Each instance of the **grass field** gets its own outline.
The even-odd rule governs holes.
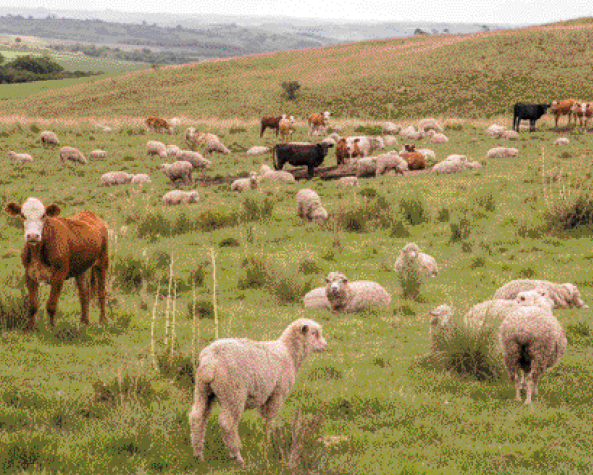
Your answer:
[[[30,334],[3,326],[0,341],[0,465],[6,473],[54,474],[209,473],[436,474],[567,474],[592,472],[593,372],[591,310],[556,310],[568,336],[569,348],[559,364],[545,374],[532,411],[514,402],[512,385],[506,376],[485,381],[432,367],[424,358],[430,349],[427,312],[446,302],[462,314],[510,279],[527,277],[577,283],[587,303],[593,304],[591,225],[565,231],[549,229],[545,210],[591,184],[592,135],[573,128],[562,132],[572,143],[564,147],[551,146],[558,133],[539,122],[537,133],[523,132],[517,142],[504,142],[483,133],[488,121],[446,121],[449,144],[419,143],[435,150],[438,161],[453,153],[462,153],[485,164],[480,170],[449,176],[424,175],[362,179],[360,190],[345,189],[318,179],[279,187],[268,185],[238,196],[227,185],[199,186],[200,204],[163,209],[159,200],[172,187],[158,169],[160,159],[145,156],[145,141],[152,139],[183,145],[182,132],[175,136],[147,135],[138,123],[121,123],[114,134],[98,134],[83,120],[43,122],[58,133],[62,144],[76,146],[86,153],[99,147],[109,152],[108,158],[80,166],[60,164],[57,152],[34,143],[40,127],[29,120],[1,124],[2,150],[32,153],[36,161],[20,168],[5,158],[0,165],[2,203],[35,197],[61,206],[66,217],[88,207],[101,215],[112,229],[109,324],[99,327],[96,307],[91,308],[91,326],[78,328],[79,308],[74,283],[68,282],[59,303],[57,329],[48,329],[42,310],[38,331]],[[275,340],[288,323],[305,315],[322,323],[330,349],[307,360],[281,413],[271,445],[266,445],[263,424],[253,411],[245,413],[240,425],[246,468],[238,469],[227,459],[214,411],[207,429],[205,464],[192,461],[187,416],[192,400],[191,359],[216,336]],[[308,289],[323,285],[324,275],[337,269],[352,279],[380,282],[394,298],[389,308],[352,315],[333,315],[325,311],[304,311],[301,298]],[[260,139],[256,124],[213,122],[198,125],[217,134],[234,153],[213,158],[215,165],[207,177],[245,175],[271,159],[244,154],[251,145],[273,144],[272,134]],[[13,317],[24,307],[21,264],[22,223],[1,213],[0,313]],[[401,247],[411,240],[437,259],[443,271],[426,285],[417,301],[403,299],[392,266]],[[304,187],[316,189],[331,217],[329,225],[302,224],[296,214],[294,194]],[[111,169],[150,174],[153,183],[140,189],[129,186],[99,188],[100,176]],[[501,144],[519,148],[518,158],[485,160],[488,149]],[[175,321],[175,343],[165,345],[165,314]],[[553,167],[568,174],[560,182],[549,184],[541,179]],[[216,269],[216,316],[213,307],[213,252]],[[344,121],[344,134],[353,135],[357,123]],[[301,126],[294,140],[308,140]],[[155,371],[152,342],[161,368]],[[45,286],[40,299],[44,308],[48,292]],[[292,436],[297,427],[304,428],[301,436]]]

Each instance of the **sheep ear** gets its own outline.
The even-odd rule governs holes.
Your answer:
[[[5,212],[11,216],[21,216],[21,207],[17,204],[13,202],[9,202],[5,207]]]
[[[60,214],[61,210],[59,206],[55,204],[51,204],[53,205],[49,205],[46,209],[45,214],[50,217],[58,216]]]
[[[302,334],[304,335],[308,333],[309,328],[310,327],[306,324],[302,326],[301,329]]]

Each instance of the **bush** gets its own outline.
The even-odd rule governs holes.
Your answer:
[[[454,242],[465,241],[470,236],[472,228],[472,224],[466,217],[457,215],[452,220],[449,225],[451,233],[450,236],[450,242]]]
[[[0,296],[0,329],[10,330],[15,329],[24,329],[29,321],[29,307],[27,291],[21,288],[20,291],[5,290]]]
[[[112,268],[112,276],[113,274],[124,292],[132,292],[148,285],[148,282],[153,280],[155,276],[155,270],[154,263],[138,257],[135,254],[117,255]]]
[[[335,215],[338,226],[342,229],[354,232],[365,232],[369,227],[382,229],[391,228],[394,223],[394,220],[388,200],[372,188],[364,188],[358,194],[365,198],[364,202],[351,207],[345,207],[339,210]]]
[[[167,377],[183,387],[192,388],[195,386],[195,368],[191,356],[182,354],[177,349],[172,356],[169,352],[157,356],[157,364],[160,372],[163,376]]]
[[[296,92],[300,89],[301,85],[298,81],[286,81],[281,83],[281,88],[285,91],[286,95],[289,100],[294,100],[296,97]]]
[[[400,199],[399,205],[404,218],[413,226],[430,221],[430,215],[421,199],[415,196],[408,196]]]
[[[379,136],[383,135],[383,129],[381,125],[361,125],[354,129],[354,132],[360,135],[370,135]]]
[[[266,196],[255,195],[253,196],[247,196],[243,198],[242,205],[243,207],[242,220],[248,222],[261,220],[269,218],[271,216],[276,203],[272,197]]]

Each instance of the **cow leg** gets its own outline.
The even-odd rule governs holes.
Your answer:
[[[91,268],[87,271],[75,277],[76,282],[79,294],[79,299],[81,307],[81,315],[80,324],[89,324],[88,312],[89,302],[89,291],[90,293],[89,279],[92,279],[93,268]]]
[[[105,324],[106,320],[106,314],[105,309],[106,301],[107,273],[109,265],[109,261],[107,245],[107,240],[106,238],[105,243],[104,251],[99,264],[94,270],[96,273],[97,283],[98,287],[97,292],[99,302],[100,312],[100,322]]]
[[[536,131],[535,130],[535,119],[530,119],[530,132]]]
[[[46,308],[49,316],[50,325],[53,327],[55,324],[55,314],[57,310],[57,304],[63,285],[64,281],[67,276],[67,272],[56,272],[52,278],[50,282],[51,289]]]
[[[26,328],[26,331],[30,331],[34,329],[35,325],[35,316],[38,309],[38,293],[39,283],[36,281],[26,276],[26,285],[28,290],[29,304],[29,322]]]
[[[310,165],[307,166],[308,170],[308,177],[309,179],[313,178],[314,174],[314,166]]]
[[[516,131],[519,132],[520,127],[521,119],[519,116],[517,119],[517,126]]]

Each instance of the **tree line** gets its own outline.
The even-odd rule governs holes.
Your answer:
[[[89,71],[65,71],[62,66],[47,55],[41,56],[26,55],[17,57],[9,62],[5,62],[5,58],[0,52],[0,83],[8,84],[46,80],[71,78],[91,76],[97,74],[102,74]]]

